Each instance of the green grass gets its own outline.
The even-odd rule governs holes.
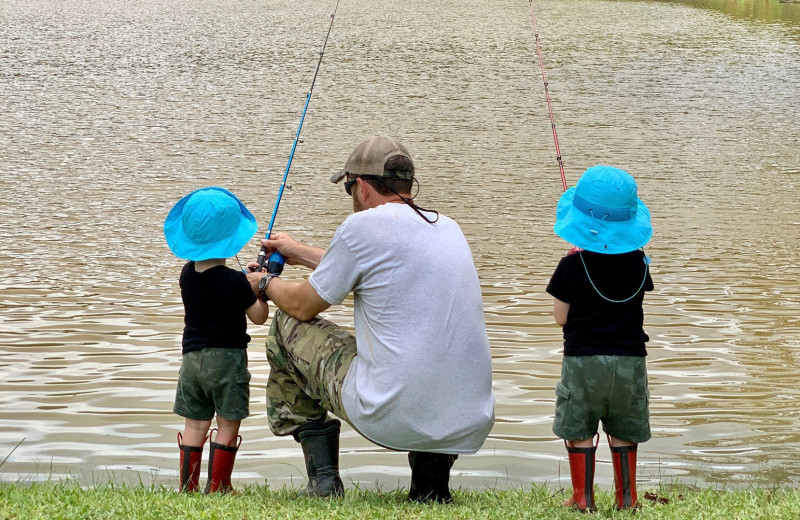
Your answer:
[[[667,504],[644,498],[645,490],[640,491],[641,509],[636,512],[613,510],[612,491],[600,491],[597,495],[598,512],[588,517],[563,507],[564,492],[538,485],[526,490],[486,491],[460,491],[455,493],[455,503],[448,505],[426,505],[406,502],[404,492],[373,492],[348,489],[345,498],[331,500],[300,498],[291,490],[272,491],[265,487],[254,486],[241,489],[237,495],[178,494],[171,489],[106,484],[84,489],[73,482],[25,484],[0,483],[0,520],[76,519],[85,520],[128,519],[137,520],[163,519],[236,520],[278,519],[282,520],[345,519],[436,519],[445,520],[468,519],[577,519],[592,518],[688,520],[705,519],[800,519],[800,495],[796,490],[758,489],[736,491],[696,490],[676,488],[655,490],[660,498],[670,500]]]

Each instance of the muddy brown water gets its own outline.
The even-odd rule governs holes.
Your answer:
[[[70,477],[85,485],[106,481],[175,483],[178,454],[175,437],[183,422],[171,412],[183,314],[176,282],[182,262],[171,256],[161,233],[164,216],[176,199],[203,185],[222,185],[237,193],[266,226],[335,3],[280,1],[35,1],[0,3],[0,453],[2,481],[35,481]],[[656,289],[646,300],[653,439],[640,447],[639,472],[642,485],[678,482],[701,485],[797,485],[800,475],[800,395],[797,384],[800,361],[800,217],[797,195],[800,178],[800,5],[761,1],[615,2],[574,0],[534,3],[568,182],[573,185],[586,167],[603,162],[632,172],[653,215],[655,234],[648,247]],[[351,207],[342,189],[327,180],[362,138],[376,133],[398,136],[415,155],[421,187],[417,202],[458,219],[472,246],[482,285],[494,363],[497,423],[482,450],[455,463],[453,484],[470,489],[569,485],[564,445],[551,432],[555,383],[559,377],[561,338],[544,285],[567,246],[551,232],[560,186],[527,2],[342,0],[337,13],[276,227],[322,247]],[[243,423],[243,441],[234,476],[239,485],[299,486],[304,478],[301,454],[294,440],[272,436],[265,425],[264,386],[268,372],[263,346],[267,327],[251,327],[252,416]],[[341,464],[346,485],[385,489],[408,486],[406,455],[378,448],[347,429],[342,435]],[[598,481],[608,488],[613,480],[604,439],[599,452]],[[351,327],[351,302],[328,311],[329,318]],[[242,252],[243,262],[256,257],[255,241]],[[286,269],[289,278],[304,276],[301,269]]]

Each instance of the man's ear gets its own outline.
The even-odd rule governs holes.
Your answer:
[[[365,190],[373,190],[373,189],[370,183],[366,181],[363,177],[359,176],[356,180],[360,190],[361,190],[362,198],[368,196],[372,193]]]

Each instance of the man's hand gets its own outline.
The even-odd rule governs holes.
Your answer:
[[[265,248],[267,258],[276,251],[283,255],[287,263],[291,265],[298,264],[298,254],[301,244],[292,238],[287,233],[275,232],[271,234],[269,239],[261,239],[261,245]]]
[[[290,237],[287,233],[276,232],[271,234],[269,239],[261,239],[261,244],[266,250],[267,257],[275,251],[279,252],[284,258],[286,263],[292,265],[302,265],[314,269],[318,266],[321,259],[325,251],[322,249],[309,246],[301,243]],[[247,264],[249,269],[251,264]]]

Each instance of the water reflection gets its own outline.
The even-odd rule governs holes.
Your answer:
[[[665,2],[674,3],[718,11],[741,19],[763,21],[775,23],[783,23],[797,30],[800,19],[800,8],[795,0],[735,0],[731,1],[709,0],[658,0]]]
[[[3,480],[36,480],[72,474],[85,482],[154,480],[172,485],[176,474],[175,434],[182,422],[171,413],[183,317],[176,281],[182,263],[171,256],[162,238],[162,221],[173,201],[202,184],[228,186],[265,222],[270,212],[333,6],[322,3],[272,2],[120,2],[0,3],[0,192],[0,458],[25,439],[1,469]],[[796,376],[800,343],[797,192],[800,97],[800,55],[796,21],[787,5],[772,25],[676,3],[578,1],[537,3],[543,52],[570,184],[591,164],[611,162],[634,173],[654,217],[653,274],[657,289],[646,299],[654,438],[639,453],[644,483],[797,484],[800,465]],[[498,422],[483,450],[457,462],[454,485],[470,488],[522,486],[534,481],[568,485],[564,445],[550,433],[561,340],[544,287],[565,246],[552,234],[552,218],[560,187],[526,2],[355,2],[340,7],[296,156],[277,227],[322,247],[351,207],[341,188],[326,181],[365,134],[382,133],[400,136],[418,160],[422,189],[417,202],[458,219],[470,240],[481,277],[494,362]],[[267,327],[251,327],[252,417],[243,422],[244,441],[234,474],[242,481],[298,486],[303,477],[300,449],[293,441],[272,436],[265,427],[264,390],[268,369],[262,345]],[[345,480],[367,488],[408,486],[405,455],[385,451],[346,430],[341,441]],[[602,447],[598,472],[600,485],[611,485],[610,460]],[[352,327],[351,304],[330,309],[329,318]],[[244,262],[257,253],[255,244],[241,255]]]

